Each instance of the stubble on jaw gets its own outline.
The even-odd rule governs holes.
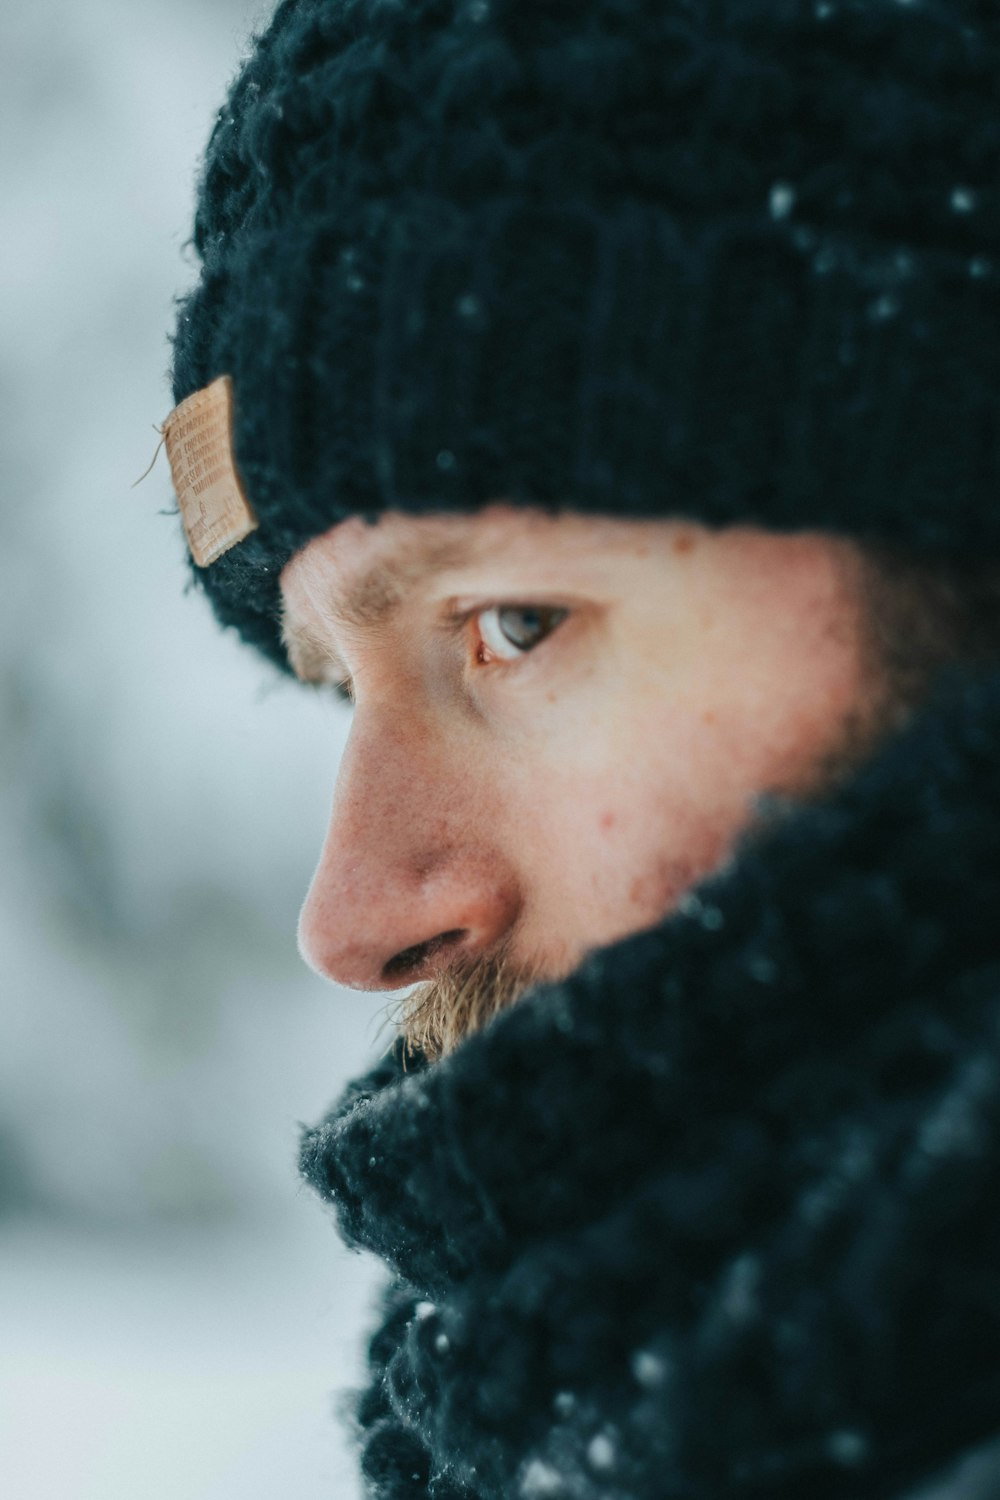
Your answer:
[[[978,571],[974,565],[944,564],[913,558],[885,544],[869,543],[858,547],[854,597],[858,610],[861,664],[861,685],[856,712],[828,768],[828,780],[835,781],[867,759],[875,749],[904,730],[927,701],[947,669],[975,671],[981,663],[997,657],[998,640],[987,622],[996,615],[999,592],[995,563]]]
[[[795,803],[808,803],[825,796],[862,767],[887,742],[903,731],[929,697],[943,670],[975,655],[970,649],[960,569],[951,571],[912,559],[885,545],[850,542],[842,550],[844,622],[850,619],[857,657],[857,682],[853,701],[794,796]]]

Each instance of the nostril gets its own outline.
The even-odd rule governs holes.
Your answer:
[[[467,929],[453,929],[439,934],[431,939],[402,950],[386,963],[383,969],[383,980],[397,979],[408,972],[425,964],[445,947],[452,946],[467,936]]]

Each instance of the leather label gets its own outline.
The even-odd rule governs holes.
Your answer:
[[[194,562],[205,568],[257,528],[259,524],[246,497],[235,463],[232,445],[233,390],[231,377],[225,374],[183,400],[165,420],[163,432],[183,526]]]

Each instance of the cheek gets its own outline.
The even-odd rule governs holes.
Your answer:
[[[591,941],[608,941],[656,922],[675,906],[682,893],[718,864],[729,846],[730,820],[707,807],[662,763],[645,775],[565,776],[532,827],[535,857],[532,883],[552,925],[573,926]]]
[[[679,898],[702,874],[701,864],[692,851],[686,859],[675,859],[656,853],[650,853],[645,860],[638,860],[639,872],[632,875],[622,896],[636,921],[654,920],[674,907]]]
[[[535,741],[540,753],[531,759],[531,774],[518,779],[519,819],[518,862],[534,917],[530,939],[537,944],[550,942],[554,933],[586,945],[608,942],[651,925],[669,913],[684,892],[724,861],[741,821],[742,808],[724,716],[690,694],[657,695],[636,690],[626,703],[620,698],[596,716],[574,722],[572,734],[555,733],[552,718],[546,720],[547,736]]]
[[[674,907],[684,892],[715,867],[726,854],[732,830],[721,821],[702,814],[681,802],[664,799],[621,814],[607,810],[598,819],[592,893],[617,933],[659,919]]]

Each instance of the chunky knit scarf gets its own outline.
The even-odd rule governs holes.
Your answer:
[[[1000,1345],[1000,675],[944,679],[920,715],[823,803],[784,810],[655,929],[594,953],[568,981],[533,991],[438,1063],[402,1066],[399,1044],[303,1138],[302,1172],[335,1211],[346,1243],[378,1254],[393,1272],[370,1351],[372,1382],[355,1407],[370,1495],[448,1500],[737,1500],[875,1500],[880,1497],[986,1500],[999,1495]]]

